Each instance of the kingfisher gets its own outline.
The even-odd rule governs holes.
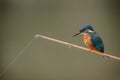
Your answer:
[[[83,40],[86,45],[89,49],[90,52],[98,51],[102,53],[104,53],[104,45],[103,41],[99,35],[98,35],[90,24],[87,24],[85,25],[81,27],[80,26],[80,30],[79,33],[78,33],[74,35],[73,36],[73,37],[78,35],[81,34],[83,35]]]

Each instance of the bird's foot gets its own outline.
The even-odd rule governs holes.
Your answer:
[[[95,51],[96,50],[90,49],[89,48],[89,52],[94,53]]]

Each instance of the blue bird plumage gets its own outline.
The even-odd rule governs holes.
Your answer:
[[[81,27],[80,26],[80,30],[79,33],[78,33],[74,35],[73,36],[73,37],[79,35],[79,34],[83,34],[83,40],[85,44],[89,47],[91,53],[93,51],[98,51],[102,53],[104,53],[104,44],[100,36],[98,35],[90,24],[86,24],[88,25],[85,25]],[[108,60],[110,58],[105,56],[103,57]]]
[[[80,27],[80,29],[79,33],[78,33],[74,35],[73,36],[73,37],[78,35],[86,30],[89,30],[94,31],[93,27],[89,24],[87,24],[85,25]]]
[[[80,28],[80,32],[82,32],[86,30],[87,29],[94,31],[93,27],[89,24],[87,24],[81,27]]]
[[[83,34],[91,36],[90,37],[90,41],[92,44],[92,46],[96,48],[97,51],[104,53],[104,44],[102,40],[99,35],[95,32],[90,30],[85,30],[83,33]],[[86,45],[90,45],[88,44],[90,43],[86,44]],[[91,48],[92,48],[92,47],[88,46]]]
[[[83,34],[84,39],[84,43],[91,49],[96,50],[100,52],[104,53],[104,44],[102,40],[99,35],[95,32],[93,28],[90,24],[87,24],[81,27],[80,28],[80,32],[74,35],[75,36],[77,36],[79,34]]]
[[[102,39],[100,38],[101,37],[96,34],[91,34],[91,41],[96,48],[98,51],[99,49],[99,51],[104,53],[104,45]]]

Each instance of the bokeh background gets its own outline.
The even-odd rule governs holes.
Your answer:
[[[120,31],[120,24],[119,26],[120,20],[120,4],[119,0],[0,0],[0,45],[1,43],[0,50],[0,80],[120,80],[120,61],[112,60],[106,60],[102,57],[82,50],[71,47],[71,48],[67,46],[43,39],[34,39],[30,46],[21,53],[21,55],[15,58],[33,37],[33,36],[37,34],[41,34],[61,40],[76,44],[85,47],[87,47],[83,44],[81,35],[75,38],[72,38],[72,35],[78,32],[80,26],[87,24],[93,25],[96,31],[102,38],[104,42],[105,46],[105,52],[116,56],[120,56],[120,35],[119,37]]]

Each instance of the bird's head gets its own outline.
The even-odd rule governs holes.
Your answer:
[[[87,30],[94,31],[93,27],[89,24],[87,24],[85,25],[81,27],[80,26],[80,30],[79,33],[78,33],[74,35],[73,36],[73,37],[78,35],[86,31]]]

